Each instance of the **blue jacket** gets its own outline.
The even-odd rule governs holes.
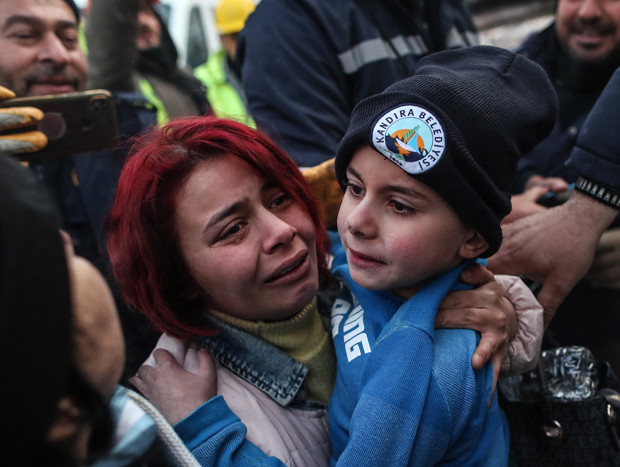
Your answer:
[[[332,453],[331,464],[340,466],[387,465],[391,466],[466,465],[505,466],[508,461],[508,428],[495,394],[487,408],[492,392],[492,364],[487,364],[480,372],[471,369],[471,358],[478,340],[475,332],[468,330],[434,330],[435,316],[439,303],[448,292],[465,288],[457,279],[464,264],[439,276],[406,302],[388,292],[367,290],[354,283],[349,274],[345,256],[342,250],[334,258],[334,275],[341,277],[346,285],[332,308],[332,331],[338,364],[338,376],[329,406]]]
[[[313,166],[334,156],[338,145],[346,131],[353,107],[364,98],[380,92],[393,83],[411,75],[418,59],[430,52],[477,43],[474,24],[462,0],[294,0],[262,0],[249,18],[239,37],[237,55],[250,112],[258,127],[272,135],[300,166]]]

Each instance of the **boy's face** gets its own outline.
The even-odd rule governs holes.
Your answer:
[[[473,229],[466,226],[442,197],[431,188],[410,176],[400,168],[368,146],[364,146],[356,151],[347,169],[347,186],[338,217],[338,229],[347,257],[351,276],[356,283],[370,290],[389,290],[404,298],[410,298],[420,287],[420,282],[457,265],[462,259],[476,256],[468,247],[473,242],[482,239]]]

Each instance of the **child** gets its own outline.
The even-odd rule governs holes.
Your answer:
[[[345,193],[337,220],[342,246],[334,258],[333,273],[346,283],[332,309],[332,331],[338,362],[337,380],[329,406],[332,446],[331,463],[341,465],[508,465],[508,428],[492,390],[492,364],[474,372],[469,360],[477,341],[477,333],[469,330],[433,330],[438,305],[447,293],[464,287],[457,280],[463,267],[478,257],[488,257],[498,250],[502,238],[500,221],[511,209],[509,190],[518,158],[549,133],[555,120],[557,104],[554,92],[543,70],[532,62],[506,50],[489,47],[475,47],[438,53],[421,60],[415,75],[358,104],[336,157],[336,175]]]

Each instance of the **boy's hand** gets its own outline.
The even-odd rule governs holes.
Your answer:
[[[158,367],[146,365],[140,367],[136,376],[132,377],[130,381],[162,414],[170,424],[174,425],[188,416],[199,407],[217,394],[217,378],[214,360],[207,350],[201,349],[196,352],[195,349],[189,349],[188,354],[194,351],[198,369],[195,374],[184,369],[167,350],[159,349],[152,354]]]

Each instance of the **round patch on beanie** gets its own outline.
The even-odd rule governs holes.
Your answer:
[[[371,140],[375,149],[410,174],[419,174],[432,168],[440,159],[444,153],[446,141],[443,127],[438,119],[427,109],[414,105],[401,105],[383,114],[378,120],[372,129]]]

